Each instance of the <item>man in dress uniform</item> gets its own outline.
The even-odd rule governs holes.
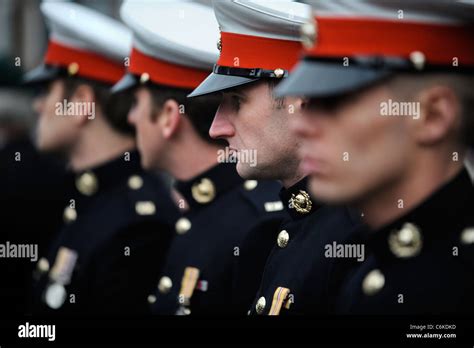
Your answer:
[[[220,57],[211,74],[189,97],[194,97],[219,92],[223,98],[210,130],[210,135],[214,138],[226,139],[233,150],[239,154],[255,148],[259,156],[258,166],[253,167],[242,161],[237,162],[237,170],[240,176],[247,179],[280,179],[284,187],[280,196],[290,216],[280,225],[278,234],[273,240],[274,246],[266,263],[260,286],[249,313],[271,315],[286,314],[325,313],[326,307],[325,285],[330,260],[324,257],[325,245],[343,238],[352,230],[355,222],[346,208],[323,206],[309,197],[306,186],[306,168],[300,167],[297,155],[300,139],[290,133],[288,127],[289,120],[299,114],[302,100],[298,98],[275,99],[273,95],[273,88],[287,76],[288,72],[297,61],[301,46],[298,29],[311,17],[311,6],[289,1],[270,2],[266,1],[214,1],[214,10],[221,30]],[[248,248],[258,254],[259,241],[249,240]],[[242,273],[242,282],[235,287],[245,287],[247,278]],[[251,274],[252,268],[243,266],[241,270]]]
[[[16,66],[14,57],[1,57],[0,62],[0,220],[2,255],[0,261],[0,277],[4,280],[0,292],[0,302],[2,316],[26,313],[31,295],[31,274],[38,256],[46,250],[49,242],[61,224],[61,209],[64,203],[63,194],[63,186],[66,176],[61,162],[50,156],[38,153],[31,138],[34,117],[31,105],[32,92],[20,86],[22,74],[21,68]],[[37,255],[24,255],[24,257],[12,257],[4,258],[4,246],[29,246]]]
[[[302,30],[307,49],[305,57],[298,65],[290,78],[278,88],[277,94],[308,97],[303,115],[293,120],[292,129],[302,140],[302,160],[311,171],[311,192],[325,202],[349,203],[363,214],[365,225],[353,239],[353,243],[366,246],[365,262],[355,263],[342,260],[335,267],[344,272],[331,280],[331,290],[334,294],[333,308],[336,313],[353,314],[435,314],[472,313],[474,309],[474,190],[462,161],[474,138],[472,112],[473,92],[474,50],[472,44],[474,3],[465,1],[436,2],[428,1],[421,6],[410,1],[399,0],[390,2],[366,1],[354,7],[354,1],[339,1],[337,5],[323,1],[314,1],[315,19]],[[344,151],[349,155],[349,161],[341,161]]]
[[[142,162],[146,168],[164,170],[176,179],[175,187],[181,196],[180,206],[183,210],[183,216],[176,222],[176,235],[156,290],[149,298],[154,314],[204,314],[209,315],[229,312],[235,268],[235,264],[240,257],[242,240],[252,236],[258,226],[276,234],[276,227],[282,219],[283,207],[278,198],[280,183],[240,179],[221,142],[209,138],[208,131],[218,105],[219,96],[211,96],[198,100],[189,100],[185,97],[207,77],[218,54],[216,43],[218,36],[218,28],[211,7],[195,2],[155,2],[126,1],[121,10],[122,19],[134,31],[134,41],[128,74],[114,89],[134,88],[136,103],[128,116],[137,131],[138,147],[142,155]]]
[[[64,225],[51,247],[48,257],[39,260],[35,276],[38,280],[36,285],[35,312],[50,315],[97,315],[117,313],[124,315],[144,313],[147,309],[147,296],[156,280],[172,237],[172,228],[179,212],[164,187],[155,177],[143,172],[135,146],[133,135],[126,127],[127,96],[120,95],[118,99],[110,96],[110,87],[120,79],[124,72],[124,59],[131,46],[131,34],[125,26],[118,22],[82,6],[71,3],[47,2],[40,6],[52,31],[44,65],[26,75],[25,80],[30,83],[41,83],[47,86],[46,94],[36,101],[39,120],[37,139],[38,147],[45,152],[59,152],[66,156],[75,178],[67,193],[67,202],[64,212]]]

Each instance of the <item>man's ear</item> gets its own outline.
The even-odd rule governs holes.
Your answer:
[[[295,111],[301,110],[303,106],[307,101],[307,99],[299,97],[287,97],[288,99],[289,110],[291,113],[291,106],[293,106]]]
[[[161,113],[159,117],[159,121],[161,125],[162,134],[165,139],[169,139],[175,135],[180,125],[182,116],[180,112],[180,105],[176,101],[172,99],[167,99],[161,109]]]
[[[410,122],[417,122],[415,129],[415,138],[421,144],[433,144],[444,140],[457,130],[460,125],[460,100],[452,89],[446,86],[437,85],[422,90],[419,94],[420,109],[419,107],[420,116],[419,119],[410,120]]]
[[[77,115],[74,117],[78,123],[82,125],[86,123],[91,117],[95,117],[95,114],[91,115],[92,111],[95,113],[96,108],[97,108],[94,91],[92,87],[86,84],[80,84],[74,91],[69,101],[67,102],[73,102],[76,110],[80,110],[81,114]],[[94,106],[94,108],[91,107]]]

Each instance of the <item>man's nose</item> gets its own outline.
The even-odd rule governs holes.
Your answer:
[[[220,139],[218,138],[224,139],[229,138],[235,135],[235,131],[233,125],[229,121],[227,112],[220,106],[217,111],[211,126],[209,132],[210,137],[214,139]]]

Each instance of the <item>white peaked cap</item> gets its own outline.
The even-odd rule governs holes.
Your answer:
[[[65,70],[70,74],[110,83],[116,83],[125,70],[125,60],[131,48],[132,40],[132,32],[120,22],[94,10],[78,4],[69,2],[46,1],[41,4],[41,10],[44,16],[50,32],[48,49],[45,55],[44,65],[36,69],[29,74],[29,82],[37,82],[53,78],[60,70]]]
[[[301,60],[290,76],[275,91],[275,95],[280,96],[286,95],[324,97],[353,92],[387,78],[401,71],[415,73],[423,73],[427,71],[435,71],[447,73],[471,74],[474,70],[474,0],[468,0],[361,0],[357,1],[347,0],[326,1],[322,0],[307,0],[314,10],[314,18],[302,27],[302,41],[305,47]],[[341,64],[343,59],[350,63],[345,65]]]
[[[121,9],[121,16],[126,25],[130,27],[133,32],[133,48],[130,58],[129,74],[114,87],[115,91],[131,87],[139,83],[148,82],[166,86],[188,89],[194,88],[205,78],[217,59],[219,52],[216,45],[219,37],[219,29],[212,8],[201,2],[168,0],[157,1],[143,0],[125,0]]]
[[[287,0],[215,0],[213,3],[215,12],[221,31],[220,45],[221,53],[212,74],[196,89],[188,96],[193,97],[237,87],[264,78],[282,78],[287,76],[289,71],[298,60],[302,48],[300,42],[300,28],[313,17],[310,5]]]

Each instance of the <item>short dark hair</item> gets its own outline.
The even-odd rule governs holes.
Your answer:
[[[264,79],[264,80],[267,84],[271,93],[271,95],[274,100],[274,104],[276,108],[283,108],[285,104],[285,97],[275,97],[273,93],[275,89],[282,80],[281,79],[271,78],[266,78],[268,79]]]
[[[414,92],[432,84],[441,84],[447,86],[452,89],[459,99],[461,106],[461,125],[458,137],[458,142],[463,146],[474,148],[474,119],[471,114],[474,109],[474,91],[472,88],[474,81],[474,77],[472,74],[450,73],[443,73],[431,72],[422,75],[413,73],[399,73],[391,77],[388,82],[394,92],[399,94],[402,98],[409,98]],[[407,88],[406,81],[410,82],[415,87]]]
[[[113,94],[110,92],[111,86],[110,84],[88,79],[77,77],[66,77],[63,79],[65,91],[65,98],[69,99],[80,85],[85,84],[91,87],[94,93],[95,99],[96,102],[101,109],[109,125],[117,131],[123,134],[134,136],[136,130],[127,122],[128,113],[133,103],[134,97],[130,90]]]
[[[202,139],[212,144],[221,146],[225,145],[225,142],[219,139],[212,139],[209,135],[209,130],[221,100],[221,96],[219,93],[215,93],[194,98],[187,98],[187,95],[193,91],[189,89],[176,88],[154,84],[147,86],[152,94],[154,105],[155,108],[151,117],[155,117],[161,109],[166,101],[171,99],[180,105],[184,106],[184,113],[191,123],[193,127]]]

